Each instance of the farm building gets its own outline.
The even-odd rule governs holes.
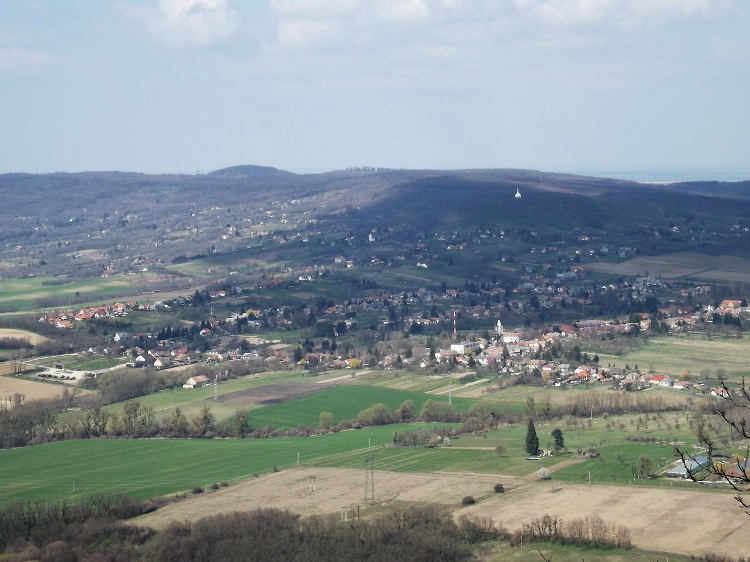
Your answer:
[[[750,474],[750,458],[736,458],[736,459],[728,462],[722,465],[721,469],[724,475],[729,478],[744,481],[747,479]]]
[[[185,384],[183,384],[183,388],[192,388],[210,385],[210,379],[203,375],[198,375],[187,380]]]
[[[666,472],[666,476],[672,478],[689,478],[694,475],[707,468],[710,464],[710,458],[703,456],[696,456],[696,457],[677,462],[675,466],[670,469]]]

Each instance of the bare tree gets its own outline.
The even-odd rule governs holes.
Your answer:
[[[728,458],[717,454],[718,444],[713,435],[710,424],[698,423],[694,427],[699,444],[703,446],[709,464],[707,468],[708,472],[719,477],[729,484],[738,494],[734,497],[746,514],[750,515],[750,502],[740,494],[750,483],[750,443],[747,447],[744,458],[737,456]],[[730,429],[730,438],[750,440],[750,387],[747,386],[743,377],[741,385],[735,389],[730,389],[724,380],[720,379],[720,385],[717,391],[717,405],[714,412]],[[696,454],[687,454],[677,448],[677,453],[687,470],[687,474],[693,481],[697,481],[696,475],[698,471],[692,470],[688,466],[698,462]]]

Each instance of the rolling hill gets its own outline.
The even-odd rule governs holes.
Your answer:
[[[338,255],[364,260],[381,254],[387,258],[413,254],[418,243],[426,255],[445,258],[444,249],[453,239],[457,247],[475,241],[473,253],[480,262],[529,253],[535,246],[565,248],[572,255],[579,240],[586,239],[600,247],[624,248],[639,255],[688,250],[740,256],[750,255],[748,232],[750,212],[750,182],[653,185],[618,180],[524,170],[388,170],[358,169],[315,174],[295,174],[269,167],[245,165],[199,175],[152,175],[116,172],[101,172],[0,175],[0,195],[5,203],[0,209],[0,230],[5,244],[0,250],[0,273],[3,277],[54,276],[70,278],[98,277],[149,270],[180,276],[171,264],[225,255],[224,263],[283,263],[290,260],[330,263]],[[518,188],[523,198],[513,197]]]

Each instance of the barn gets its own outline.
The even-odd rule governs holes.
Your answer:
[[[666,472],[666,476],[672,478],[681,478],[685,479],[690,478],[710,466],[710,458],[703,456],[695,456],[697,457],[688,458],[683,461],[679,461],[670,469]]]

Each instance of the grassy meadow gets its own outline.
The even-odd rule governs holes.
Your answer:
[[[243,408],[250,412],[250,425],[254,428],[270,426],[274,428],[291,429],[300,426],[317,427],[321,411],[333,413],[335,423],[356,418],[360,411],[380,402],[395,410],[404,401],[413,399],[417,414],[426,400],[448,402],[448,396],[433,396],[418,392],[351,384],[339,386],[320,384],[314,393],[292,400],[269,405],[260,405],[254,402],[253,390],[275,383],[311,384],[309,377],[303,377],[301,372],[293,371],[258,377],[245,377],[220,383],[216,392],[220,399],[214,400],[214,386],[191,389],[177,388],[138,398],[140,406],[153,408],[158,417],[167,417],[178,407],[188,418],[197,416],[204,406],[208,405],[217,421],[223,421],[233,416],[237,409]],[[452,402],[457,413],[467,408],[475,401],[471,399],[454,398]],[[121,413],[125,402],[106,407],[109,411]]]
[[[190,417],[198,414],[204,405],[208,404],[217,421],[223,420],[232,416],[239,407],[251,408],[247,406],[221,400],[215,401],[214,396],[215,390],[213,386],[190,389],[176,388],[166,390],[153,394],[136,398],[142,407],[151,407],[159,417],[173,413],[178,406],[184,414]],[[239,378],[219,383],[216,393],[219,397],[229,394],[240,392],[274,383],[300,382],[305,380],[299,371],[284,372]],[[112,412],[121,413],[125,402],[120,402],[105,407]],[[190,374],[185,374],[185,380],[189,379]]]
[[[330,458],[357,450],[366,450],[370,442],[375,443],[389,442],[398,426],[384,426],[307,438],[194,440],[190,439],[145,439],[139,440],[109,439],[68,441],[15,449],[0,450],[0,462],[4,477],[0,483],[0,504],[18,500],[78,500],[88,497],[121,493],[144,498],[189,491],[194,487],[214,483],[250,478],[257,474],[271,472],[275,466],[281,469],[296,466],[298,453],[301,464],[314,465],[319,458]]]
[[[501,541],[481,550],[482,559],[491,562],[526,562],[530,560],[542,560],[540,553],[544,555],[544,559],[559,562],[579,562],[583,560],[587,562],[656,562],[667,559],[671,562],[687,562],[695,559],[693,557],[670,553],[666,558],[664,554],[635,549],[613,549],[590,547],[582,547],[544,542],[538,542],[528,543],[522,546],[512,546],[507,542]]]
[[[122,492],[144,498],[181,492],[216,482],[241,480],[257,474],[295,466],[299,455],[300,463],[310,467],[361,468],[368,454],[373,454],[375,470],[418,472],[475,472],[537,479],[537,469],[567,462],[553,474],[555,481],[588,482],[590,472],[591,483],[632,485],[633,471],[641,456],[649,456],[660,472],[673,462],[673,441],[691,452],[695,439],[690,432],[687,414],[669,412],[637,430],[637,422],[646,416],[631,415],[579,421],[574,425],[537,423],[537,434],[542,448],[552,447],[552,428],[559,427],[563,432],[567,453],[528,461],[524,450],[526,423],[449,439],[450,443],[436,448],[416,447],[390,447],[394,432],[413,431],[425,428],[459,427],[455,424],[403,424],[352,430],[305,438],[247,439],[144,439],[140,440],[110,439],[71,441],[0,451],[4,477],[0,484],[0,503],[16,500],[53,499],[73,500],[90,496]],[[636,485],[702,487],[696,484],[656,478],[648,481],[638,481]],[[600,453],[599,458],[585,459],[578,452],[592,447]],[[627,439],[629,435],[657,439],[666,443],[635,442]],[[304,410],[303,398],[287,404]],[[499,443],[505,448],[501,455],[495,449]],[[317,419],[318,405],[309,411]],[[365,395],[354,393],[365,404]]]
[[[145,282],[156,280],[158,276],[148,273],[140,273],[134,276],[111,278],[99,278],[82,281],[74,281],[62,284],[48,284],[52,282],[59,282],[60,278],[46,277],[39,277],[19,279],[0,279],[0,309],[12,311],[35,311],[48,300],[52,300],[58,303],[66,300],[79,299],[82,295],[88,301],[94,302],[98,299],[109,298],[117,298],[112,295],[127,294]],[[75,306],[84,306],[80,304]]]
[[[674,464],[674,442],[689,452],[693,452],[694,437],[689,427],[689,415],[671,412],[656,421],[650,420],[648,428],[637,429],[637,421],[646,417],[637,415],[611,416],[607,421],[596,417],[589,424],[587,419],[570,428],[561,422],[541,424],[537,422],[536,429],[541,449],[552,449],[554,441],[550,433],[555,427],[562,430],[568,452],[531,461],[526,459],[525,442],[527,427],[525,423],[476,434],[463,435],[450,439],[450,444],[433,449],[425,448],[379,448],[374,452],[376,465],[384,470],[428,472],[436,470],[458,472],[466,471],[494,473],[520,477],[532,474],[542,467],[548,467],[573,459],[575,463],[554,472],[554,479],[571,482],[588,481],[590,471],[592,483],[613,484],[626,484],[633,480],[633,471],[642,456],[649,456],[659,473]],[[354,451],[331,459],[322,459],[317,464],[330,467],[355,468],[362,465],[366,452]],[[588,459],[578,452],[595,448],[600,457]],[[664,441],[660,443],[629,441],[627,436]],[[653,485],[662,485],[663,478],[646,482]],[[504,449],[500,455],[495,449],[500,444]]]
[[[324,388],[322,392],[306,396],[293,401],[260,408],[251,412],[251,426],[260,426],[269,425],[280,428],[293,428],[303,424],[312,428],[318,425],[321,411],[332,412],[336,423],[345,420],[355,419],[359,412],[375,404],[381,403],[394,410],[407,399],[415,402],[415,413],[418,414],[426,400],[441,402],[448,402],[448,396],[431,396],[422,393],[366,386],[342,386],[333,388]],[[457,413],[468,408],[475,400],[455,398],[451,401]]]
[[[668,375],[678,379],[684,372],[690,381],[716,384],[722,372],[728,380],[737,382],[744,376],[750,374],[750,340],[725,337],[698,335],[673,335],[650,338],[648,343],[633,351],[615,357],[602,355],[600,364],[605,365],[610,362],[617,367],[623,367],[627,365],[633,369],[636,364],[642,372],[651,372]]]

